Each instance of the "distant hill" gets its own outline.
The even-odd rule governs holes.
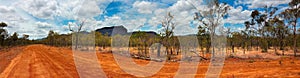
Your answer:
[[[132,32],[128,32],[128,30],[123,26],[114,26],[110,27],[106,27],[94,30],[97,32],[99,32],[103,34],[103,35],[107,34],[109,36],[116,35],[114,34],[126,35],[140,33],[137,31]],[[141,31],[152,36],[157,36],[158,34],[156,32],[152,31]]]
[[[127,34],[127,30],[128,31],[124,26],[114,26],[110,27],[106,27],[99,29],[98,29],[94,31],[99,32],[103,34],[103,35],[106,34],[109,36],[111,36],[115,34],[119,34],[123,35]]]

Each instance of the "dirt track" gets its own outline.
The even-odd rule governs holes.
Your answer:
[[[1,58],[8,57],[7,53],[11,52],[15,52],[16,57],[10,62],[1,63],[5,61],[9,61],[9,59],[0,59],[1,67],[4,68],[2,74],[1,72],[0,78],[39,78],[43,77],[50,78],[77,78],[80,76],[77,72],[76,67],[74,62],[73,53],[71,49],[65,48],[61,48],[53,47],[42,45],[28,45],[30,46],[21,47],[17,52],[13,49],[7,52],[0,53]],[[254,59],[243,59],[245,60],[237,59],[228,59],[225,61],[225,65],[223,69],[221,77],[230,77],[228,78],[237,77],[300,77],[300,63],[299,58],[294,58],[286,57],[278,60]],[[122,70],[120,68],[116,62],[115,62],[111,53],[97,53],[98,58],[99,62],[107,77],[112,77],[116,78],[121,77],[135,77],[135,76],[128,74]],[[174,77],[178,69],[179,63],[170,62],[172,63],[166,63],[162,69],[156,74],[150,77]],[[208,67],[209,63],[208,61],[204,61],[199,63],[198,70],[196,77],[204,77]],[[141,60],[135,60],[136,64],[146,65],[149,61]]]
[[[48,47],[41,45],[30,45],[32,46],[28,46],[14,59],[13,59],[9,66],[1,73],[1,78],[13,77],[14,78],[25,78],[23,77],[30,78],[34,78],[39,77],[37,78],[46,77],[52,77],[50,78],[57,77],[65,77],[63,78],[70,77],[78,77],[78,75],[76,71],[75,66],[73,62],[72,54],[69,50],[69,52],[59,52],[61,51],[57,49],[59,48]]]

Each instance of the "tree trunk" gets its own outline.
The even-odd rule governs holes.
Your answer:
[[[231,49],[232,47],[232,54],[234,54],[235,50],[234,49],[234,45],[232,45]]]
[[[78,33],[76,33],[75,37],[76,35],[75,44],[75,50],[79,49],[78,48]]]
[[[250,49],[253,50],[253,41],[254,40],[250,39],[251,43],[250,44]]]
[[[256,39],[256,51],[258,51],[259,47],[259,41],[260,40]]]
[[[215,56],[215,46],[212,46],[212,52],[214,58]]]
[[[177,49],[177,55],[179,55],[179,51],[180,51],[179,47],[175,48]]]
[[[200,47],[203,57],[205,57],[205,53],[203,49],[203,45],[201,41],[200,43]]]
[[[144,48],[144,56],[147,57],[147,47],[145,43]]]
[[[285,52],[283,47],[282,53],[283,57],[285,55],[284,52]]]
[[[296,57],[298,55],[296,53],[297,52],[296,44],[297,44],[297,39],[296,39],[296,24],[294,25],[294,29],[293,29],[293,40],[294,40],[293,49],[294,49],[294,56]],[[296,22],[295,22],[296,23]]]
[[[170,47],[170,51],[171,49],[170,54],[173,55],[173,47]]]
[[[160,50],[162,45],[159,43],[157,49],[157,57],[158,57],[162,56],[161,55],[160,56],[161,52]]]

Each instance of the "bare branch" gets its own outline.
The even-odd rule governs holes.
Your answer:
[[[84,22],[83,20],[79,26],[78,32],[80,32],[82,28],[86,21],[85,19]]]

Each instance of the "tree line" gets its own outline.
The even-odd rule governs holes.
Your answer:
[[[8,25],[6,23],[2,22],[0,24],[0,48],[5,47],[16,46],[25,45],[33,43],[33,40],[29,40],[28,37],[29,39],[29,35],[25,34],[24,34],[21,36],[19,36],[19,34],[15,32],[11,35],[9,35],[7,30],[5,29]]]

